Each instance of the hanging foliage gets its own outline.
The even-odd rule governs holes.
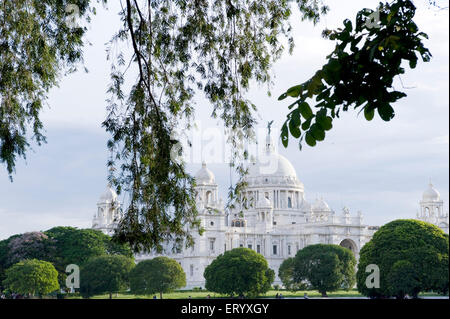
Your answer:
[[[310,147],[325,139],[327,131],[332,129],[334,120],[339,117],[340,111],[347,111],[351,108],[360,110],[368,121],[372,121],[376,112],[385,121],[391,121],[395,115],[393,104],[407,95],[403,92],[395,89],[393,83],[395,78],[405,73],[404,62],[408,62],[409,67],[415,69],[420,57],[425,63],[431,60],[431,54],[421,41],[428,38],[426,34],[421,32],[413,20],[416,10],[414,4],[408,0],[397,0],[390,4],[381,2],[377,10],[363,9],[357,14],[355,26],[350,20],[344,20],[344,27],[334,31],[325,30],[324,36],[336,42],[335,50],[327,57],[328,61],[314,76],[302,84],[292,87],[280,96],[279,101],[291,96],[297,100],[289,106],[290,111],[282,128],[281,135],[283,145],[287,147],[290,135],[299,140],[300,149],[304,140]]]

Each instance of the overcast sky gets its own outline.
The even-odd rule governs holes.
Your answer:
[[[444,211],[448,211],[449,189],[449,64],[448,10],[439,11],[424,6],[425,0],[416,0],[418,7],[416,22],[431,37],[426,43],[433,55],[432,63],[420,63],[415,70],[408,70],[402,78],[408,97],[395,104],[396,116],[389,124],[377,118],[370,123],[353,111],[345,114],[338,120],[324,142],[313,148],[306,146],[300,153],[295,142],[279,151],[293,163],[299,179],[304,183],[307,200],[312,201],[321,195],[339,215],[345,205],[354,214],[362,210],[366,224],[381,225],[394,219],[415,217],[422,194],[431,179],[445,203]],[[98,198],[106,187],[107,135],[101,125],[106,115],[105,102],[110,66],[105,57],[105,44],[118,27],[118,4],[110,0],[109,11],[100,10],[94,19],[87,36],[93,45],[85,49],[85,63],[90,73],[79,72],[63,79],[59,87],[52,90],[49,97],[49,107],[42,114],[49,143],[29,152],[26,161],[19,160],[13,184],[9,181],[4,166],[0,167],[0,239],[22,232],[48,229],[54,226],[90,227]],[[320,37],[323,28],[338,28],[346,17],[353,19],[362,6],[375,8],[380,1],[327,0],[331,8],[330,14],[318,25],[297,21],[293,23],[296,47],[292,57],[287,54],[275,65],[275,84],[272,90],[274,97],[268,97],[265,88],[253,87],[248,95],[259,108],[260,127],[265,127],[268,120],[274,120],[274,126],[280,128],[287,114],[287,101],[278,102],[276,98],[288,88],[304,81],[323,65],[326,57],[333,49],[333,43]],[[230,184],[228,167],[224,164],[213,164],[209,166],[216,175],[221,197],[226,198],[226,189]],[[211,106],[200,96],[197,100],[198,119],[204,129],[217,126],[217,121],[210,120]],[[188,166],[191,173],[199,169],[201,163],[194,163]],[[395,86],[401,88],[399,81]]]

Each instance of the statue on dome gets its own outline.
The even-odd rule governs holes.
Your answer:
[[[271,133],[271,126],[272,126],[274,121],[273,120],[269,122],[268,123],[268,127],[267,125],[268,131],[268,132],[269,137]]]

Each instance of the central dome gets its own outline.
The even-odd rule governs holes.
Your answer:
[[[255,163],[251,163],[249,167],[248,174],[249,177],[267,176],[286,177],[292,177],[297,178],[296,172],[290,161],[283,156],[273,152],[268,153]]]
[[[248,171],[248,177],[252,178],[261,177],[289,177],[297,181],[297,175],[295,170],[290,161],[286,158],[275,151],[274,143],[269,130],[269,133],[266,138],[266,142],[265,149],[263,153],[256,162],[250,163]]]

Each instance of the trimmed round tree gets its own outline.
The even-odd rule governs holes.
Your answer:
[[[6,270],[6,277],[3,283],[5,287],[13,292],[25,295],[28,294],[32,296],[36,295],[41,296],[46,295],[59,289],[58,277],[58,273],[53,265],[48,262],[35,259],[21,261],[15,264]]]
[[[298,251],[295,257],[294,274],[293,272],[294,281],[298,284],[305,284],[311,289],[316,289],[326,298],[327,292],[331,292],[340,289],[349,289],[353,287],[355,283],[355,272],[356,260],[351,250],[338,245],[322,244],[317,244],[308,246]]]
[[[283,261],[279,268],[278,275],[283,284],[286,289],[294,292],[306,288],[306,285],[302,283],[298,283],[294,281],[294,276],[295,258],[290,257]]]
[[[247,295],[253,297],[265,293],[270,290],[275,275],[273,270],[268,267],[267,261],[263,256],[248,248],[236,248],[218,256],[211,264],[207,266],[204,272],[204,277],[206,281],[205,288],[210,291],[231,296],[236,295]]]
[[[76,264],[81,266],[88,260],[94,257],[106,255],[123,255],[131,258],[133,255],[131,250],[127,245],[117,244],[111,240],[111,237],[98,230],[90,229],[79,229],[71,227],[55,227],[45,232],[55,243],[56,247],[57,263],[61,269],[65,269],[66,266],[70,264]]]
[[[435,291],[444,294],[448,292],[449,282],[449,242],[448,235],[434,225],[416,220],[396,220],[383,226],[376,232],[371,240],[361,249],[357,275],[358,290],[364,295],[372,297],[392,297],[403,298],[407,294],[416,298],[421,291]],[[379,269],[379,289],[365,283],[372,272],[365,272],[368,265],[376,265]]]
[[[107,293],[112,300],[112,294],[129,288],[129,275],[131,271],[135,266],[133,259],[119,255],[114,256],[105,256],[95,257],[87,261],[80,270],[80,290],[81,294],[85,299],[95,295]]]
[[[156,293],[159,293],[161,300],[163,297],[163,293],[168,293],[185,286],[186,284],[186,275],[180,264],[176,260],[166,257],[157,257],[152,259],[139,262],[130,274],[130,288],[132,293],[139,295],[148,295]]]

